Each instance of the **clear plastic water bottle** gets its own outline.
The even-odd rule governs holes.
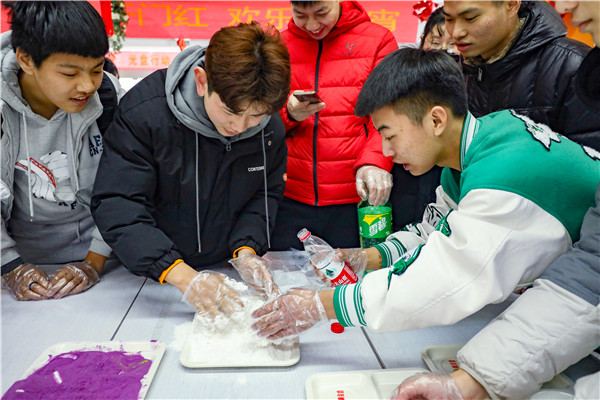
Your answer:
[[[305,227],[298,232],[297,236],[304,245],[305,252],[312,264],[330,280],[333,286],[355,283],[359,280],[355,273],[345,261],[334,261],[333,258],[335,251],[327,242],[320,238],[311,234]]]

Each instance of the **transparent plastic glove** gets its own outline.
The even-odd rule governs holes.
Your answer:
[[[234,312],[244,306],[239,293],[226,282],[227,276],[223,274],[217,273],[210,271],[204,271],[198,273],[189,284],[181,300],[186,302],[196,309],[198,318],[204,319],[206,321],[214,321],[215,318],[220,317],[228,318]]]
[[[390,398],[392,400],[409,400],[413,399],[426,400],[464,400],[453,379],[448,374],[430,373],[421,373],[412,376],[406,379],[395,389]]]
[[[99,281],[100,277],[98,273],[87,260],[80,262],[67,264],[54,274],[50,283],[51,285],[50,290],[54,299],[58,299],[66,296],[80,293],[88,289]]]
[[[327,315],[319,296],[318,292],[312,290],[300,288],[294,288],[289,290],[287,294],[283,295],[275,300],[259,308],[252,313],[252,317],[259,318],[251,327],[258,332],[258,336],[265,337],[270,340],[276,340],[281,338],[298,334],[314,326],[321,321],[328,320]]]
[[[19,266],[2,277],[5,284],[11,289],[17,300],[37,300],[46,299],[50,297],[52,293],[49,289],[50,285],[49,279],[47,273],[35,265],[26,263]]]
[[[366,165],[358,168],[356,175],[356,187],[358,195],[364,200],[368,199],[369,203],[374,206],[383,205],[388,201],[393,183],[391,174],[383,169],[370,165]]]
[[[367,266],[367,262],[368,258],[366,250],[362,249],[336,249],[336,252],[333,258],[335,262],[336,261],[346,261],[360,280],[365,272]]]
[[[267,261],[260,257],[254,254],[244,254],[229,261],[238,272],[241,278],[257,292],[264,295],[268,298],[274,298],[280,295],[277,285],[274,282],[273,278],[269,270]]]

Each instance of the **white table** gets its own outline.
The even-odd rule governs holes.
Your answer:
[[[32,301],[17,301],[12,295],[10,289],[3,287],[1,291],[1,314],[2,348],[0,361],[2,366],[2,381],[1,392],[4,393],[47,348],[57,343],[79,341],[110,341],[118,329],[121,322],[146,278],[135,276],[120,265],[114,268],[109,269],[99,283],[85,293],[66,297],[56,300]]]
[[[425,346],[465,343],[511,302],[489,306],[455,325],[384,334],[373,333],[363,328],[348,328],[340,335],[332,333],[327,323],[303,333],[300,340],[300,362],[294,366],[278,368],[235,368],[187,369],[179,363],[180,352],[171,347],[175,340],[175,328],[192,320],[194,311],[181,300],[181,294],[176,288],[133,275],[120,266],[107,272],[100,282],[87,292],[59,300],[18,302],[5,288],[1,292],[2,326],[2,376],[1,393],[5,392],[46,348],[57,343],[75,341],[127,341],[158,340],[167,344],[167,349],[147,394],[146,399],[215,399],[230,398],[253,399],[301,399],[306,397],[304,386],[307,378],[315,373],[386,368],[425,368],[420,352]],[[238,279],[237,273],[225,263],[212,269]],[[598,364],[591,364],[578,371],[578,376],[588,373]]]

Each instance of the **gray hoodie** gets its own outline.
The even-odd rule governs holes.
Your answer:
[[[1,173],[0,192],[2,216],[1,236],[2,264],[2,275],[24,262],[51,264],[83,260],[89,250],[105,256],[110,255],[110,247],[102,240],[91,216],[89,204],[97,168],[102,150],[102,138],[95,122],[102,112],[102,105],[97,93],[93,95],[85,109],[79,113],[69,114],[59,109],[49,121],[33,112],[21,94],[18,78],[19,66],[10,42],[10,31],[1,35],[0,49],[2,56],[0,70],[2,128],[1,147]],[[28,159],[40,159],[40,145],[42,136],[46,142],[54,140],[62,153],[63,176],[61,180],[66,198],[61,197],[58,190],[42,199],[39,193],[40,172],[46,168],[58,175],[49,163],[37,170]],[[65,211],[57,206],[60,202],[69,204]],[[21,171],[16,172],[15,164],[21,161]],[[22,174],[25,178],[15,179],[15,173]],[[25,195],[15,196],[15,188]]]

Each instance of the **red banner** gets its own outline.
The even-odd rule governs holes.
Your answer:
[[[136,38],[171,38],[208,39],[221,27],[234,25],[241,22],[257,21],[263,23],[269,22],[281,30],[285,29],[291,17],[291,7],[289,1],[135,1],[125,1],[126,8],[129,19],[127,30],[127,37]],[[413,14],[413,8],[414,2],[400,1],[363,1],[361,3],[373,21],[384,26],[394,33],[398,42],[403,43],[410,43],[415,42],[419,20]]]
[[[269,22],[281,30],[285,29],[291,16],[290,2],[286,0],[274,1],[164,1],[148,0],[146,1],[125,1],[126,9],[129,19],[126,36],[130,38],[169,38],[208,39],[222,27],[255,20],[262,23]],[[413,15],[413,1],[367,1],[361,2],[372,21],[388,28],[395,36],[399,43],[415,43],[419,19]],[[3,9],[0,19],[2,32],[9,29],[6,13]],[[100,11],[101,1],[90,1]]]

